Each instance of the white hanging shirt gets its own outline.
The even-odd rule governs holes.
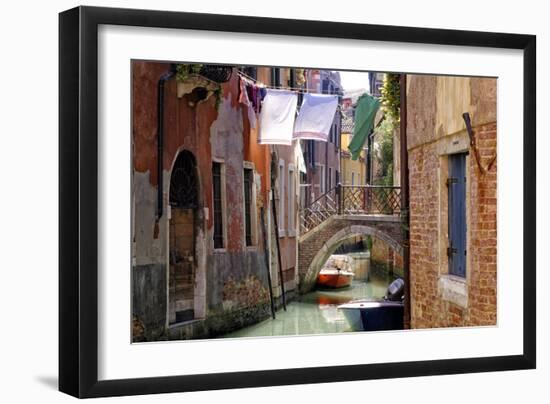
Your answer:
[[[327,142],[338,104],[338,95],[305,93],[298,117],[297,117],[294,129],[294,139],[307,139],[323,141]]]
[[[270,144],[291,145],[297,105],[297,93],[284,90],[266,89],[267,92],[262,104],[260,116],[260,123],[258,144]]]

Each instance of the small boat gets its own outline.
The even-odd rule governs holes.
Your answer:
[[[353,331],[369,331],[392,330],[398,330],[403,329],[404,307],[403,301],[404,283],[403,279],[398,278],[389,285],[386,296],[381,300],[371,300],[367,299],[352,301],[337,307],[342,311]]]
[[[323,268],[320,272],[317,281],[317,285],[321,287],[328,288],[341,288],[350,286],[354,275],[354,273],[350,271],[337,268]]]

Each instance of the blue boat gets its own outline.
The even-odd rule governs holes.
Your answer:
[[[353,331],[370,331],[393,330],[399,330],[403,329],[404,311],[403,296],[404,290],[404,279],[398,278],[389,285],[386,296],[381,300],[372,300],[366,299],[353,301],[338,306],[338,309],[342,311]]]

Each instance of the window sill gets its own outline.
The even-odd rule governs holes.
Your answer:
[[[169,324],[168,327],[169,329],[173,329],[181,327],[189,326],[195,323],[202,321],[202,319],[198,318],[196,318],[194,319],[182,322],[174,323]]]
[[[459,277],[454,275],[447,274],[441,275],[438,281],[438,288],[441,295],[442,299],[453,303],[461,307],[466,308],[468,307],[468,285],[465,278]]]
[[[213,252],[215,253],[213,254],[218,254],[225,253],[227,252],[226,248],[214,248]]]

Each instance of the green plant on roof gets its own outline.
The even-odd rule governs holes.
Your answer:
[[[176,67],[176,80],[179,81],[184,81],[188,79],[190,75],[195,74],[199,74],[199,73],[203,66],[202,64],[178,64]]]

